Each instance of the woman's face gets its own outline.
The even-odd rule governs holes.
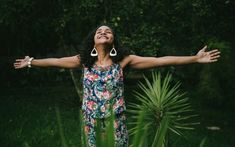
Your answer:
[[[113,34],[112,29],[107,26],[102,26],[98,28],[95,33],[94,39],[95,45],[104,44],[109,44],[109,45],[113,44],[114,37]]]

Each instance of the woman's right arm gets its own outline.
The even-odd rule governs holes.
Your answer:
[[[37,59],[33,59],[31,62],[31,66],[44,67],[52,67],[69,68],[76,68],[81,66],[80,56],[78,55],[74,56],[68,57],[57,58],[53,58]],[[19,69],[21,68],[28,67],[30,58],[31,57],[27,56],[23,59],[16,59],[16,62],[14,64],[15,69]]]

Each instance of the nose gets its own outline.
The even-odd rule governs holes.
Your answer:
[[[106,33],[107,32],[103,31],[102,30],[101,35],[106,34]]]

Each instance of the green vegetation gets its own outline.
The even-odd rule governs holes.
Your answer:
[[[165,125],[165,121],[168,120],[168,125],[165,126],[168,131],[163,132],[172,132],[178,135],[182,136],[182,130],[187,129],[193,129],[193,125],[198,124],[190,120],[197,115],[192,114],[192,109],[185,94],[180,89],[180,83],[172,84],[172,76],[168,74],[166,77],[162,77],[160,73],[154,73],[153,71],[152,76],[152,81],[151,81],[145,77],[145,83],[139,83],[140,90],[135,92],[135,96],[137,100],[141,102],[141,104],[131,103],[129,110],[132,115],[134,119],[133,124],[134,124],[133,128],[130,133],[132,134],[136,134],[140,131],[141,138],[137,139],[133,139],[141,142],[136,143],[140,146],[151,146],[153,147],[157,145],[159,136],[163,136],[158,129]],[[165,145],[168,145],[169,137],[168,139],[165,134],[162,138]]]
[[[0,64],[1,68],[0,77],[1,85],[0,118],[0,146],[7,147],[42,147],[56,147],[65,144],[72,147],[82,143],[80,139],[80,117],[79,112],[81,91],[77,91],[73,86],[79,87],[80,80],[77,80],[81,73],[81,70],[50,69],[34,68],[30,69],[14,70],[12,65],[15,59],[29,55],[36,58],[53,57],[59,57],[77,54],[83,39],[93,28],[100,24],[110,24],[117,33],[122,44],[136,54],[144,56],[185,55],[193,55],[207,43],[209,49],[218,48],[222,52],[219,62],[208,65],[191,65],[157,68],[163,74],[170,72],[174,76],[173,81],[182,81],[182,87],[188,94],[189,100],[201,123],[193,131],[183,130],[184,138],[172,133],[167,133],[169,146],[182,147],[198,147],[200,143],[207,147],[227,147],[234,146],[234,127],[235,81],[235,68],[234,64],[235,44],[234,36],[235,32],[235,2],[230,0],[179,0],[132,0],[128,1],[124,0],[113,1],[107,0],[60,0],[56,1],[28,0],[0,0]],[[132,103],[137,101],[131,93],[132,89],[137,91],[141,88],[136,87],[136,78],[146,73],[147,78],[151,76],[148,71],[140,71],[126,70],[126,97],[127,103]],[[128,116],[130,123],[135,121]]]
[[[77,54],[83,40],[91,30],[100,24],[110,24],[117,33],[122,44],[136,54],[144,56],[185,55],[193,55],[206,44],[210,47],[208,49],[217,48],[221,51],[221,58],[219,62],[208,66],[204,65],[199,65],[171,67],[162,70],[172,73],[176,79],[188,84],[198,86],[196,90],[203,103],[217,107],[231,103],[235,94],[234,90],[235,68],[233,60],[235,41],[233,36],[235,29],[234,2],[229,0],[190,0],[186,1],[152,0],[133,0],[126,2],[126,0],[113,1],[105,0],[89,1],[91,0],[73,0],[45,1],[35,0],[37,1],[23,0],[19,1],[9,0],[0,0],[0,40],[1,44],[0,55],[0,65],[4,70],[0,74],[0,78],[3,82],[0,87],[25,86],[35,83],[45,85],[45,83],[52,83],[56,81],[63,81],[71,79],[69,71],[61,69],[55,69],[45,70],[39,69],[15,71],[12,67],[15,58],[19,58],[28,55],[36,58],[53,57],[59,57]],[[210,95],[205,97],[205,93]]]
[[[1,98],[1,103],[0,112],[1,116],[0,123],[0,133],[1,131],[0,139],[0,143],[2,147],[55,147],[62,145],[60,131],[63,130],[64,137],[68,146],[70,147],[80,145],[79,108],[79,104],[77,100],[76,93],[73,87],[71,86],[67,88],[65,86],[61,87],[57,86],[59,87],[24,88],[8,89],[4,89]],[[60,121],[61,127],[58,122],[56,107],[60,110]],[[43,90],[44,92],[40,91]]]
[[[49,87],[41,87],[5,89],[2,92],[0,112],[1,116],[0,123],[1,123],[0,128],[1,133],[0,137],[1,147],[13,147],[17,146],[28,147],[41,147],[62,146],[61,131],[62,129],[65,142],[66,142],[67,146],[74,147],[82,144],[80,138],[81,133],[80,132],[81,128],[79,110],[79,101],[77,97],[76,91],[72,84],[69,87],[69,85]],[[184,136],[182,137],[172,134],[168,134],[170,139],[169,142],[171,147],[198,147],[201,141],[206,137],[205,147],[230,147],[235,143],[233,139],[234,137],[233,130],[235,129],[233,125],[234,119],[233,111],[230,109],[216,109],[200,106],[197,97],[190,95],[190,99],[195,101],[192,102],[193,106],[192,106],[200,115],[198,118],[201,124],[196,126],[195,130],[183,131]],[[126,85],[126,96],[127,104],[137,100],[130,94],[132,90],[137,90],[138,88],[132,85]],[[206,127],[216,126],[220,128],[219,130],[211,130]],[[128,123],[135,122],[128,113]],[[58,114],[57,107],[59,112],[61,127],[58,123],[57,112]],[[131,138],[130,142],[132,142]]]

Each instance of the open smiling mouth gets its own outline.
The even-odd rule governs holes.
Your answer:
[[[104,36],[99,36],[97,37],[98,39],[103,38],[108,39],[108,37]]]

